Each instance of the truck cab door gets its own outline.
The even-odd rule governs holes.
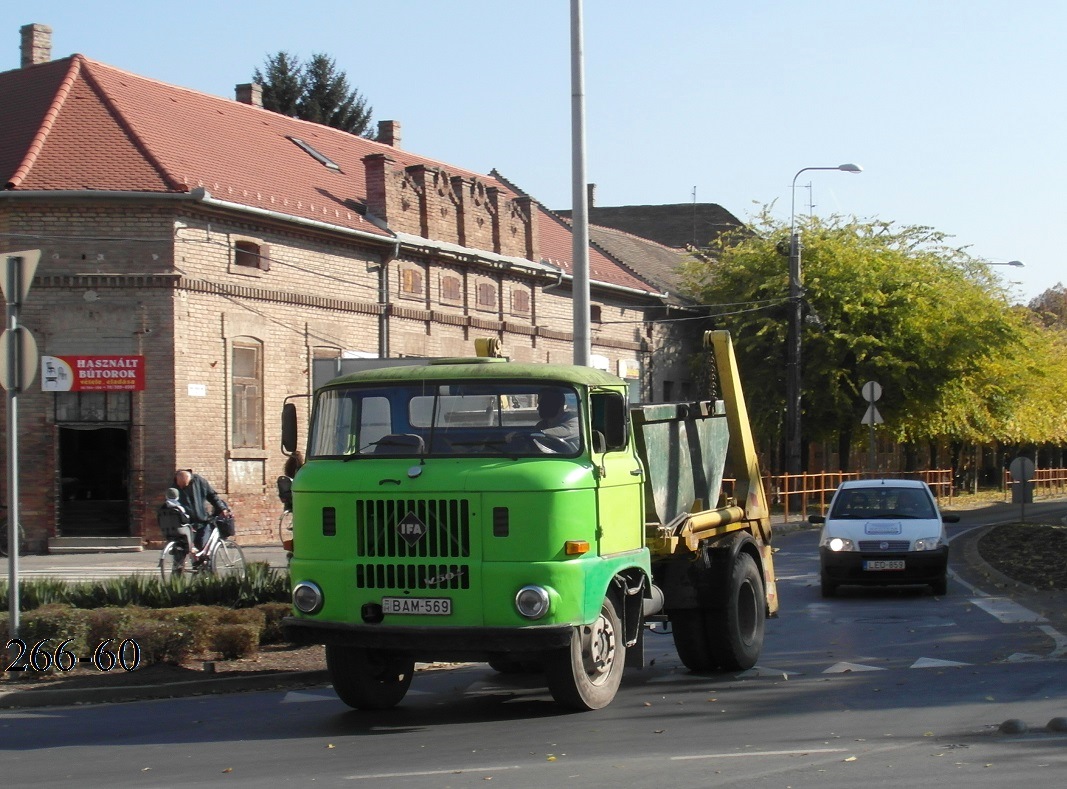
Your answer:
[[[630,435],[629,404],[623,393],[613,390],[595,390],[590,394],[591,414],[591,455],[596,469],[598,520],[598,553],[604,555],[639,549],[644,546],[644,471],[637,455]]]

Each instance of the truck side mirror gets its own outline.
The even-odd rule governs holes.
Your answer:
[[[283,404],[281,427],[281,447],[286,454],[291,454],[296,451],[298,438],[297,433],[297,416],[295,403],[287,402]]]

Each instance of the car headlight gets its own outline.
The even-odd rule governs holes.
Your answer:
[[[942,546],[942,541],[940,537],[928,537],[924,538],[920,538],[915,541],[913,548],[914,551],[925,551],[934,550]]]
[[[324,597],[322,591],[316,584],[306,581],[302,581],[293,588],[292,595],[293,604],[295,608],[305,614],[313,614],[318,612],[322,607],[324,601]]]
[[[834,552],[839,552],[856,551],[855,545],[852,540],[846,538],[834,537],[828,537],[821,542],[821,546],[825,547]]]
[[[534,620],[542,618],[549,612],[550,600],[547,590],[541,587],[531,585],[520,588],[515,597],[515,606],[518,612],[525,618]]]

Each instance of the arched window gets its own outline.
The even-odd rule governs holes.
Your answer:
[[[234,265],[266,271],[270,270],[269,249],[268,245],[262,244],[247,240],[239,240],[234,242]]]
[[[497,291],[495,285],[491,283],[484,282],[477,285],[477,304],[479,308],[486,309],[496,309],[497,305]]]
[[[232,448],[263,448],[262,361],[262,344],[251,338],[242,338],[233,342],[232,349],[231,381],[232,401]]]

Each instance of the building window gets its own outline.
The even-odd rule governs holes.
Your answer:
[[[252,268],[265,271],[270,270],[269,249],[267,245],[245,240],[239,240],[234,242],[234,261],[235,265],[246,268]]]
[[[55,394],[55,422],[110,422],[127,423],[131,421],[131,393],[127,391],[107,391],[103,392],[63,392]]]
[[[530,295],[528,291],[524,290],[513,290],[511,294],[511,298],[512,314],[528,315],[530,312]]]
[[[496,286],[491,283],[484,283],[478,283],[477,290],[477,307],[484,309],[496,309],[497,305],[497,295]]]
[[[440,280],[440,298],[442,302],[458,303],[462,302],[462,281],[458,276],[450,275],[443,275]]]
[[[413,296],[422,296],[424,292],[423,277],[422,271],[414,268],[406,268],[401,270],[401,280],[400,285],[402,294]]]
[[[232,348],[232,448],[263,448],[262,393],[262,345],[253,341],[235,343]]]
[[[594,305],[590,305],[590,321],[593,323],[600,323],[602,320],[602,309],[600,305],[592,304]]]

